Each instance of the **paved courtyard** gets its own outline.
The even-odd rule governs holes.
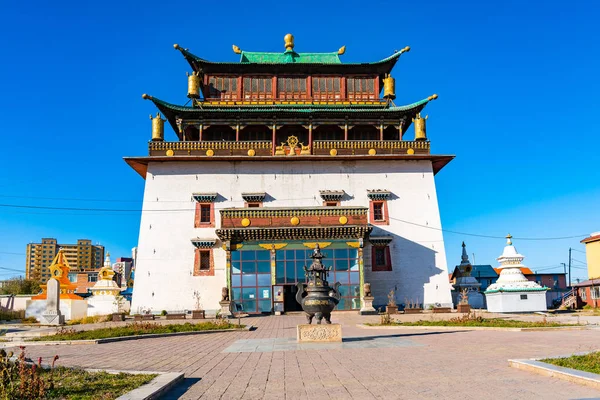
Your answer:
[[[130,341],[96,345],[31,346],[26,349],[29,357],[50,357],[59,353],[61,365],[132,370],[181,371],[185,373],[186,381],[166,398],[199,399],[425,399],[433,398],[455,399],[527,399],[538,398],[565,399],[600,398],[600,391],[586,387],[508,367],[508,358],[531,358],[600,349],[600,329],[579,331],[527,332],[491,331],[362,329],[355,325],[369,320],[376,321],[378,317],[360,317],[356,314],[336,313],[332,319],[343,324],[344,344],[300,345],[295,344],[296,324],[305,322],[302,316],[276,316],[244,318],[242,323],[255,325],[257,329],[253,331],[219,333]]]

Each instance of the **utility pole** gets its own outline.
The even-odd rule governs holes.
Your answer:
[[[476,265],[475,257],[475,253],[472,253],[473,259],[473,265]]]
[[[571,254],[572,250],[573,249],[569,248],[569,258],[568,263],[569,271],[568,276],[569,274],[569,287],[571,287]]]

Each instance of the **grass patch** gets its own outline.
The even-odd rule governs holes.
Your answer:
[[[46,394],[49,399],[104,400],[115,399],[120,396],[149,382],[157,376],[156,374],[140,374],[140,375],[121,373],[117,374],[112,374],[105,372],[88,372],[81,370],[62,367],[56,367],[53,372],[54,388],[47,391]],[[46,371],[40,375],[43,379],[50,373]]]
[[[71,320],[67,322],[67,325],[91,324],[95,323],[106,322],[112,321],[112,315],[99,315],[97,316],[87,316],[83,318]]]
[[[122,327],[103,328],[85,331],[78,331],[74,328],[62,328],[54,335],[43,336],[32,339],[34,341],[82,340],[89,340],[129,336],[183,332],[207,331],[214,330],[244,328],[246,325],[241,325],[233,324],[228,321],[220,320],[215,322],[211,321],[194,324],[190,323],[165,325],[149,322],[134,322]]]
[[[600,374],[600,352],[594,352],[589,354],[583,355],[575,355],[565,358],[556,358],[544,359],[540,361],[558,366],[589,372],[597,374]]]
[[[44,365],[41,357],[34,363],[27,361],[25,354],[25,347],[20,347],[20,354],[15,358],[13,352],[7,353],[0,348],[0,400],[14,399],[43,400],[50,399],[107,400],[116,398],[151,381],[158,374],[142,374],[138,375],[125,373],[111,374],[107,372],[90,372],[77,368],[55,367],[55,363],[59,358],[58,354],[54,356],[50,365]]]
[[[446,320],[421,320],[410,322],[400,322],[387,317],[381,317],[381,322],[375,324],[371,323],[365,325],[374,326],[437,326],[460,327],[488,327],[511,328],[535,328],[556,327],[573,326],[573,324],[569,324],[554,322],[548,322],[545,317],[542,321],[533,322],[513,320],[485,318],[472,314],[462,316],[453,318]]]

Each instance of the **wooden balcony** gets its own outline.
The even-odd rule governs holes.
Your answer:
[[[293,153],[290,144],[284,144],[273,149],[272,141],[207,141],[149,142],[149,156],[205,156],[209,157],[216,156],[242,156],[253,157],[270,156],[285,157]],[[313,141],[312,146],[296,145],[293,154],[300,156],[308,156],[312,155],[325,156],[340,156],[357,155],[361,156],[390,155],[430,155],[430,141],[395,141],[329,140]]]

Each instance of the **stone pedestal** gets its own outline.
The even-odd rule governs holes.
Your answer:
[[[233,316],[231,309],[231,301],[224,300],[219,302],[221,308],[220,315],[223,318],[228,318]]]
[[[40,320],[40,324],[53,325],[60,325],[64,324],[65,318],[60,311],[60,284],[56,278],[50,278],[47,283],[47,291],[46,308],[45,312],[41,315]]]
[[[301,324],[297,326],[297,342],[342,342],[342,330],[340,324]]]
[[[512,292],[506,292],[486,293],[486,296],[488,305],[487,309],[489,312],[504,313],[516,312],[519,313],[543,311],[547,311],[546,304],[546,295],[545,291],[514,291]]]
[[[362,306],[359,312],[360,315],[375,315],[378,313],[375,309],[372,304],[373,304],[374,297],[370,296],[366,296],[362,298]]]

